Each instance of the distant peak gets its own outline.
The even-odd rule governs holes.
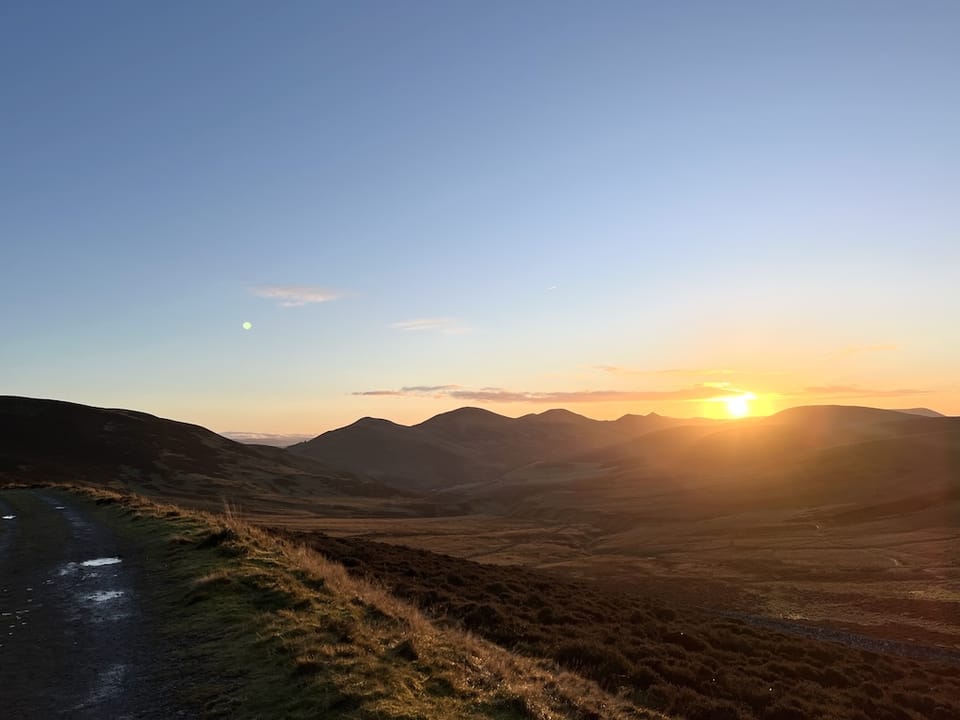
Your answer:
[[[651,412],[644,415],[640,414],[630,413],[625,414],[618,419],[618,421],[628,422],[633,421],[638,421],[646,419],[660,419],[665,417],[655,412]]]
[[[544,417],[584,417],[567,409],[561,408],[553,408],[539,413],[539,416]]]
[[[822,405],[809,405],[792,407],[781,411],[770,416],[781,420],[809,422],[815,420],[819,422],[823,421],[848,423],[879,422],[896,419],[909,411],[895,410],[853,405],[826,404]]]
[[[900,409],[895,410],[895,412],[930,417],[947,417],[947,416],[937,411],[923,407],[918,408]]]
[[[493,417],[499,418],[506,417],[482,408],[470,406],[466,406],[457,409],[436,415],[433,419],[444,417],[482,417],[486,418]]]
[[[469,406],[464,407],[438,414],[419,424],[419,426],[425,426],[429,427],[449,423],[464,423],[500,421],[511,420],[510,418],[485,409]]]
[[[546,422],[551,424],[562,423],[581,423],[591,420],[584,416],[563,408],[554,408],[538,413],[531,413],[523,416],[519,419],[526,423],[541,423]]]
[[[487,416],[488,415],[496,415],[498,414],[483,408],[472,406],[465,406],[449,412],[448,414],[474,414]]]
[[[354,426],[398,426],[398,424],[392,421],[387,419],[366,416],[359,419],[352,424]]]

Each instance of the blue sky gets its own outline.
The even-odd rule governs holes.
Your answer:
[[[514,415],[564,405],[597,418],[652,410],[677,415],[710,414],[725,396],[752,393],[757,413],[812,402],[934,407],[959,415],[960,198],[960,6],[952,2],[735,2],[85,3],[7,2],[0,9],[0,66],[3,82],[0,187],[1,392],[141,409],[226,430],[315,433],[369,414],[410,422],[467,403]]]

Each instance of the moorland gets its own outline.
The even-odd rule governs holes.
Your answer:
[[[960,507],[960,420],[925,410],[899,411],[840,406],[798,407],[769,417],[724,421],[628,415],[615,421],[596,421],[560,409],[513,419],[475,408],[462,408],[410,427],[370,418],[285,449],[235,443],[204,429],[137,413],[18,398],[0,399],[0,484],[72,481],[215,512],[227,501],[253,524],[312,547],[366,581],[374,581],[442,624],[474,633],[519,655],[546,659],[640,705],[688,718],[953,717],[960,713],[960,575],[956,521]]]

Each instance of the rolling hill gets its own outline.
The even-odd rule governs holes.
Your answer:
[[[225,498],[288,515],[430,515],[477,511],[535,517],[645,517],[652,513],[691,518],[759,509],[787,508],[854,518],[883,512],[884,506],[921,509],[952,500],[960,490],[960,420],[933,413],[846,406],[799,406],[768,417],[731,421],[680,420],[654,415],[627,415],[615,421],[598,421],[561,409],[514,418],[471,407],[443,413],[411,427],[369,417],[287,449],[234,442],[201,427],[127,410],[97,408],[51,400],[0,396],[0,482],[89,482],[202,507],[220,506]]]
[[[349,426],[325,433],[311,440],[287,448],[294,454],[319,460],[331,466],[342,467],[375,478],[393,486],[421,490],[436,490],[492,481],[517,468],[536,462],[546,462],[628,440],[656,430],[680,424],[703,425],[703,420],[677,420],[652,414],[644,416],[627,415],[615,421],[598,421],[561,409],[511,418],[477,408],[466,407],[433,417],[417,425],[405,426],[379,419],[364,418]]]
[[[924,416],[896,411],[844,406],[810,406],[790,409],[769,417],[709,425],[677,426],[643,434],[630,440],[579,453],[571,452],[563,460],[524,466],[481,489],[478,495],[520,514],[555,517],[557,512],[610,517],[649,517],[652,512],[667,517],[692,519],[752,511],[784,509],[829,515],[891,503],[904,513],[960,498],[960,418]]]
[[[520,645],[617,692],[627,682],[643,701],[688,717],[717,717],[716,708],[742,708],[724,717],[820,717],[816,707],[797,709],[838,682],[814,673],[825,643],[793,644],[758,628],[769,627],[813,640],[840,638],[860,688],[864,647],[883,649],[892,640],[928,659],[960,649],[956,609],[957,514],[960,510],[960,419],[935,414],[841,406],[797,407],[772,416],[734,421],[677,420],[648,414],[598,422],[561,409],[512,419],[475,408],[462,408],[409,427],[368,417],[290,449],[241,445],[199,427],[126,410],[109,410],[53,401],[5,397],[0,398],[0,484],[60,481],[112,487],[203,509],[220,510],[224,497],[239,501],[253,521],[311,541],[324,554],[337,553],[351,571],[372,578],[449,622],[512,648]],[[769,715],[766,694],[748,702],[740,690],[755,677],[804,678],[814,685],[788,684],[794,714]],[[736,657],[740,676],[718,694],[702,680],[721,663],[732,672]],[[766,667],[779,654],[796,659],[801,648],[811,656],[796,667]],[[897,682],[913,683],[918,668],[903,664]],[[919,699],[913,717],[930,717],[931,699]],[[640,596],[663,598],[678,609],[658,608]],[[903,706],[900,688],[885,703]],[[929,675],[930,692],[946,676]],[[707,613],[694,624],[691,606]],[[860,695],[846,694],[851,708]]]
[[[654,415],[627,415],[615,421],[597,421],[560,409],[513,418],[470,407],[443,413],[411,427],[369,417],[287,449],[292,453],[371,477],[398,488],[443,492],[471,502],[476,509],[515,513],[572,510],[631,515],[674,504],[691,514],[741,511],[753,507],[831,506],[924,497],[923,505],[950,494],[960,478],[960,420],[926,410],[895,411],[865,407],[826,405],[790,408],[771,416],[732,421],[680,420]]]
[[[66,482],[120,488],[150,497],[174,500],[195,506],[222,506],[223,498],[240,498],[244,502],[346,498],[390,498],[398,492],[359,474],[334,470],[316,461],[271,447],[243,445],[200,427],[129,410],[98,408],[58,401],[0,395],[0,484]]]

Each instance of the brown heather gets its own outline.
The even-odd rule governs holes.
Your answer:
[[[198,683],[190,698],[212,717],[356,718],[413,719],[503,718],[569,719],[663,717],[553,662],[513,653],[478,635],[435,622],[410,603],[389,592],[382,583],[352,576],[342,565],[299,543],[243,522],[233,507],[220,514],[190,511],[108,491],[76,490],[93,499],[120,532],[137,537],[154,556],[164,575],[164,590],[155,601],[165,611],[171,637],[188,639],[180,661],[211,680]]]

